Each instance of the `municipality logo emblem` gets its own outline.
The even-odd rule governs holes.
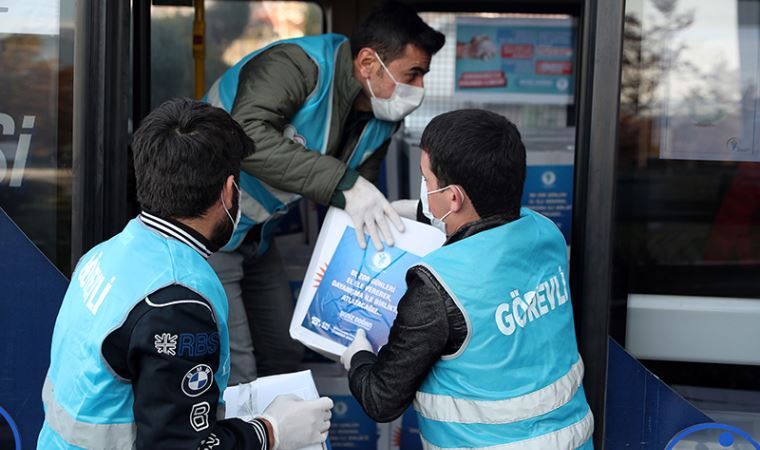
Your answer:
[[[372,262],[376,269],[377,270],[383,270],[388,267],[392,263],[392,259],[389,253],[383,251],[375,254],[372,259]]]
[[[210,388],[213,383],[213,371],[207,364],[199,364],[186,373],[182,381],[181,387],[184,394],[190,397],[196,397],[206,392]]]
[[[339,417],[341,417],[345,415],[348,411],[348,406],[345,402],[341,401],[337,401],[336,403],[335,401],[333,412]]]
[[[549,187],[553,186],[557,179],[556,173],[553,171],[549,170],[542,173],[541,180],[545,187]]]

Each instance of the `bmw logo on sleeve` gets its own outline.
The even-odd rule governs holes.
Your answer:
[[[212,369],[207,365],[203,364],[199,364],[186,373],[182,381],[181,387],[184,394],[190,397],[196,397],[204,393],[212,386],[214,378]]]

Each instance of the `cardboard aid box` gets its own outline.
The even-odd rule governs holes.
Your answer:
[[[353,225],[348,215],[341,210],[330,208],[318,238],[302,284],[290,329],[291,336],[317,352],[337,360],[353,339],[357,328],[365,329],[375,352],[387,342],[389,330],[395,318],[398,302],[406,290],[405,277],[407,269],[428,253],[441,246],[445,239],[444,234],[430,226],[404,219],[406,231],[400,234],[391,226],[396,245],[376,251],[368,237],[367,249],[361,249],[357,244]],[[339,363],[310,364],[319,395],[332,397],[334,404],[329,440],[332,449],[371,450],[401,450],[402,422],[409,413],[390,423],[375,423],[363,410],[350,391],[346,372]],[[406,438],[411,443],[420,441],[414,433]]]
[[[353,340],[358,328],[364,329],[375,352],[387,342],[389,331],[396,317],[398,303],[406,290],[405,276],[407,269],[418,262],[420,258],[441,246],[445,239],[445,235],[433,227],[404,219],[405,233],[400,233],[391,225],[395,245],[377,251],[369,240],[365,249],[359,247],[351,219],[344,211],[334,208],[330,208],[323,224],[300,291],[290,328],[290,335],[307,346],[336,360]]]
[[[320,395],[329,397],[334,401],[329,436],[330,445],[333,450],[400,450],[401,425],[403,416],[390,423],[377,423],[367,416],[358,402],[351,394],[346,373],[338,364],[311,365],[315,378],[315,384]]]

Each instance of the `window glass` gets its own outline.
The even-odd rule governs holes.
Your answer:
[[[571,77],[567,77],[567,88],[568,98],[551,103],[540,96],[516,98],[494,96],[492,91],[498,91],[498,87],[493,89],[472,87],[469,91],[487,91],[479,97],[478,92],[470,95],[457,79],[457,63],[467,60],[482,60],[483,69],[472,68],[471,73],[502,71],[507,79],[501,83],[507,87],[512,83],[511,74],[520,69],[507,67],[523,63],[535,64],[541,58],[536,55],[540,37],[538,31],[518,33],[532,27],[537,31],[539,26],[549,25],[556,21],[556,27],[566,27],[570,41],[565,44],[574,55],[574,22],[570,16],[539,14],[455,13],[422,12],[421,16],[430,26],[445,34],[446,40],[444,47],[432,59],[430,73],[424,77],[426,99],[421,108],[406,118],[405,124],[408,129],[420,132],[433,117],[444,112],[469,107],[485,108],[506,116],[521,129],[564,129],[574,122],[567,104],[573,104]],[[532,56],[523,57],[513,52],[511,56],[504,55],[511,48],[527,47]],[[470,56],[464,55],[463,46],[473,47]],[[478,27],[478,21],[483,32],[473,32],[471,27]],[[518,29],[509,38],[510,29]],[[535,69],[528,66],[527,70],[535,74]],[[565,58],[573,64],[572,58]]]
[[[760,4],[754,0],[713,3],[690,0],[641,0],[627,4],[621,89],[620,150],[618,158],[617,247],[626,292],[650,294],[679,294],[730,297],[760,298],[760,195],[760,136],[756,137],[759,80],[758,51],[760,40]]]
[[[425,99],[421,107],[405,119],[404,139],[408,155],[408,195],[416,197],[415,189],[419,186],[419,140],[423,129],[432,118],[447,111],[466,108],[482,108],[502,114],[518,126],[527,149],[528,166],[523,203],[553,219],[561,229],[569,245],[571,231],[575,134],[574,100],[576,53],[576,25],[573,16],[555,14],[458,13],[422,12],[421,17],[431,26],[446,35],[446,44],[432,59],[430,71],[425,77]]]
[[[74,46],[74,0],[31,0],[23,2],[7,2],[0,9],[0,206],[55,265],[66,275],[70,273],[72,161],[73,52]]]
[[[205,92],[227,68],[232,66],[249,53],[277,40],[322,33],[323,11],[317,3],[284,1],[245,2],[241,1],[210,1],[205,1],[206,43],[205,74]],[[179,96],[190,97],[194,96],[194,67],[192,51],[192,26],[195,12],[192,7],[152,6],[151,13],[151,102],[153,107],[168,99]]]
[[[757,411],[759,370],[760,270],[760,139],[758,113],[760,78],[760,2],[740,0],[714,2],[695,0],[639,0],[626,2],[622,66],[613,289],[612,334],[667,382],[701,388],[682,389],[682,393],[711,410],[721,409],[735,419],[748,409]],[[752,433],[745,425],[753,422],[760,433],[760,415],[739,426]]]

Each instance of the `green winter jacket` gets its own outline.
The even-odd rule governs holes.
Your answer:
[[[240,123],[247,134],[254,141],[256,150],[242,162],[242,169],[273,187],[286,191],[297,193],[322,205],[346,206],[342,191],[351,187],[360,175],[373,182],[377,179],[382,161],[386,154],[390,139],[386,140],[378,150],[355,171],[347,168],[346,162],[358,140],[364,126],[372,117],[372,113],[355,111],[353,105],[362,88],[353,76],[353,61],[347,40],[339,47],[335,68],[335,86],[332,109],[333,115],[326,154],[309,150],[283,135],[283,130],[316,87],[318,76],[317,66],[301,48],[293,44],[276,45],[250,60],[241,70],[238,89],[232,110],[232,117]]]

